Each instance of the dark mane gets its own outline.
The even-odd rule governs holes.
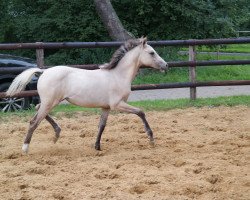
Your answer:
[[[137,46],[141,43],[141,40],[139,39],[131,39],[129,40],[128,40],[116,50],[112,56],[112,57],[109,63],[104,64],[102,68],[108,69],[112,69],[116,67],[119,62],[124,56],[127,52],[131,50]]]

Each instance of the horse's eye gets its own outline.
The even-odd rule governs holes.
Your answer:
[[[149,54],[153,56],[155,53],[156,52],[150,52]]]

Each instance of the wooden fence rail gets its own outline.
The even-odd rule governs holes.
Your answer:
[[[208,66],[213,66],[232,65],[248,65],[250,64],[250,60],[215,60],[211,61],[193,61],[175,62],[168,62],[169,67],[178,67],[197,66],[203,67]],[[10,74],[8,73],[18,74],[27,69],[30,69],[26,67],[3,67],[1,68],[0,69],[0,73],[3,74]],[[89,64],[85,65],[66,65],[71,67],[78,68],[92,70],[98,69],[99,64]],[[54,66],[45,66],[42,68],[46,69]],[[149,67],[142,67],[145,68],[151,68]]]
[[[250,85],[250,80],[219,81],[205,82],[196,82],[196,66],[206,66],[229,65],[243,65],[250,64],[250,60],[224,60],[202,61],[196,61],[195,56],[196,55],[195,48],[198,45],[208,45],[231,44],[237,44],[250,43],[250,38],[227,38],[223,39],[188,40],[154,41],[149,41],[148,43],[153,46],[189,46],[189,61],[181,62],[168,62],[169,67],[189,67],[189,82],[181,83],[170,83],[154,84],[136,85],[132,86],[132,90],[164,89],[173,88],[177,88],[190,87],[190,99],[196,99],[196,87],[211,86],[217,86],[240,85]],[[0,44],[0,50],[32,49],[36,49],[37,66],[41,68],[48,68],[48,66],[44,66],[44,49],[55,49],[78,48],[105,48],[116,47],[120,46],[123,42],[64,42],[60,43],[42,42],[37,42],[35,43],[24,43]],[[0,74],[14,73],[18,74],[28,68],[12,67],[8,67],[6,68],[0,68]],[[98,64],[92,64],[90,65],[70,65],[70,66],[78,68],[93,70],[98,68]],[[33,96],[37,95],[37,91],[24,91],[19,94],[15,95],[20,97],[29,96]],[[5,93],[0,93],[0,98],[6,97]]]
[[[169,83],[155,84],[148,84],[138,85],[134,85],[131,87],[132,91],[137,90],[145,90],[162,89],[181,88],[194,87],[198,87],[217,86],[227,86],[246,85],[250,85],[250,80],[239,80],[235,81],[218,81],[202,82],[198,82],[194,83],[190,82]],[[20,97],[37,96],[38,94],[36,90],[31,90],[27,91],[24,91],[14,96],[16,97]],[[6,97],[4,92],[0,93],[0,98]]]
[[[113,41],[111,42],[47,42],[25,43],[1,43],[0,46],[0,50],[7,50],[28,49],[57,49],[78,48],[103,48],[118,47],[124,42]],[[159,47],[164,46],[183,46],[210,45],[231,44],[239,44],[250,43],[250,37],[245,37],[247,38],[234,38],[212,39],[208,39],[198,40],[194,39],[186,40],[173,40],[153,41],[149,41],[148,44]]]

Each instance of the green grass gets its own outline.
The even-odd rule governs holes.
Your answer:
[[[183,109],[191,107],[198,107],[196,108],[207,106],[211,107],[222,106],[233,106],[242,105],[250,107],[250,96],[233,96],[229,97],[205,98],[200,98],[194,101],[190,101],[189,99],[165,100],[150,100],[135,102],[130,102],[129,104],[134,106],[139,107],[146,111],[166,111],[172,109]],[[100,113],[100,109],[96,109],[84,108],[77,106],[65,104],[66,105],[59,105],[50,113],[54,116],[60,117],[62,116],[70,118],[75,116],[76,113],[84,115],[91,115]],[[14,118],[20,121],[29,121],[31,117],[35,112],[34,108],[29,110],[12,113],[0,113],[0,121],[6,121]]]
[[[227,45],[227,48],[224,50],[221,51],[225,52],[233,52],[246,53],[250,53],[250,44],[234,44],[230,45]]]
[[[217,66],[197,67],[196,74],[197,72],[197,81],[201,81],[232,80],[250,80],[250,65],[237,65],[233,66]],[[164,73],[160,73],[160,72],[148,69],[143,75],[138,75],[134,81],[133,82],[134,85],[141,84],[149,84],[180,82],[188,82],[189,80],[188,68],[170,68],[168,72]]]
[[[217,51],[221,52],[225,52],[240,53],[250,53],[250,44],[227,44],[229,45],[224,45],[208,46],[199,46],[197,49],[197,51],[212,52],[217,52]],[[182,48],[182,50],[188,51],[188,48]]]
[[[167,100],[150,100],[146,101],[132,102],[131,105],[132,105],[143,108],[143,109],[148,111],[153,110],[160,111],[164,111],[172,109],[182,109],[192,107],[198,107],[196,108],[207,106],[211,107],[224,106],[229,106],[244,105],[250,107],[250,96],[233,96],[231,97],[227,97],[207,98],[198,98],[198,99],[194,101],[190,101],[189,99],[185,99]]]
[[[233,55],[222,55],[206,54],[197,54],[196,56],[196,60],[200,61],[205,60],[250,60],[250,53],[249,56],[245,56]]]
[[[171,68],[167,71],[169,72],[162,73],[158,71],[154,70],[148,69],[143,72],[143,75],[137,75],[137,76],[133,82],[133,84],[147,84],[145,83],[152,84],[162,83],[171,82],[184,82],[188,81],[188,68]]]
[[[197,67],[197,81],[216,81],[221,80],[219,81],[228,80],[250,80],[250,65],[246,65],[242,66],[243,65],[239,66],[230,66],[212,67]]]
[[[236,65],[232,66],[217,66],[197,67],[197,80],[200,81],[228,80],[250,80],[250,65]],[[188,67],[184,67],[180,68],[170,68],[167,73],[161,73],[155,70],[150,69],[144,70],[143,75],[139,74],[133,82],[133,84],[152,84],[172,82],[185,82],[189,81]],[[218,55],[204,54],[197,54],[196,59],[197,61],[212,60],[218,60],[216,59],[223,60],[250,60],[250,56],[221,55],[217,56]],[[239,45],[227,45],[231,48],[226,49],[229,51],[236,49],[240,52],[240,51],[244,52],[248,52],[248,48],[250,54],[250,44],[241,44]],[[179,55],[177,60],[177,56],[174,60],[183,61],[188,61],[188,56],[183,55],[181,56]],[[164,49],[159,49],[165,60],[168,61],[168,58],[164,58]],[[176,48],[173,52],[177,55],[178,50]],[[214,50],[209,49],[213,52]],[[208,47],[203,47],[206,48]],[[174,59],[169,59],[172,60]]]

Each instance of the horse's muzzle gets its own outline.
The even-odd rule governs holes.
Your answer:
[[[168,69],[168,64],[166,62],[166,65],[162,65],[160,68],[160,72],[166,72]]]

